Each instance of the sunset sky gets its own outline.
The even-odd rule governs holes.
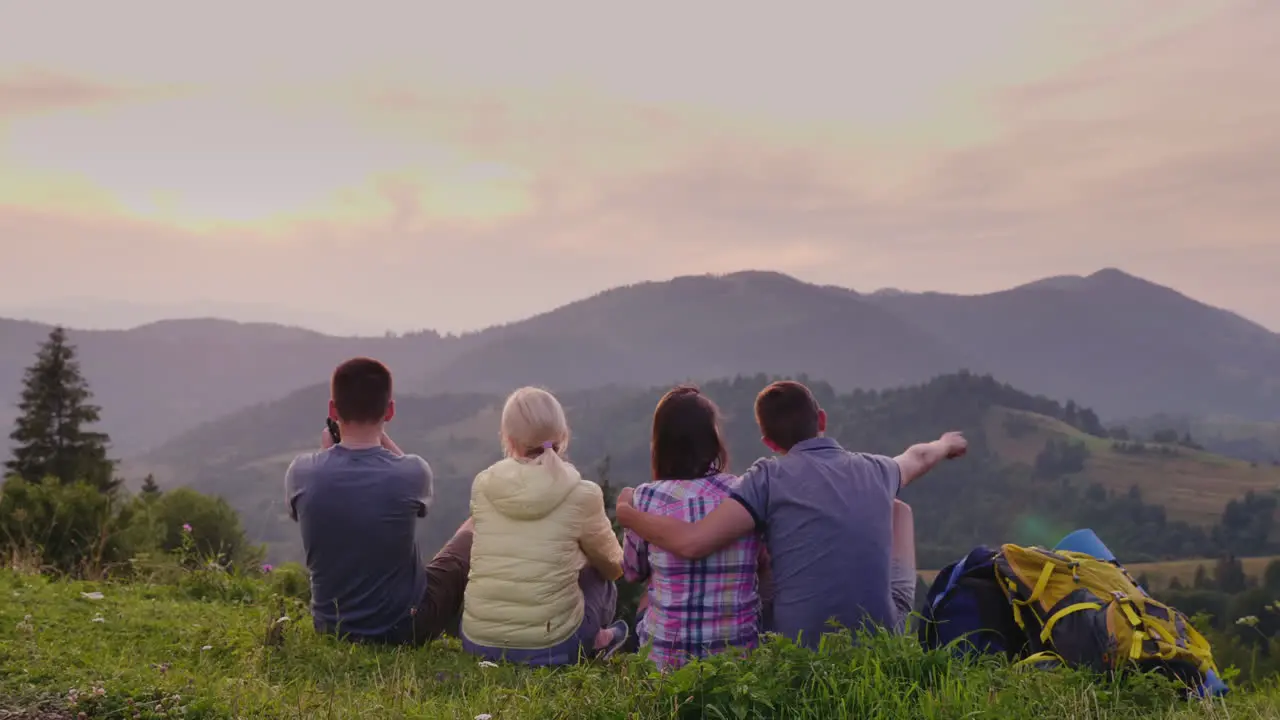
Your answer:
[[[0,1],[0,315],[100,299],[105,323],[134,321],[137,308],[240,307],[246,317],[302,316],[332,332],[473,328],[524,317],[616,285],[695,273],[765,268],[869,292],[881,287],[971,293],[998,290],[1047,275],[1084,274],[1113,265],[1280,329],[1280,4],[1275,0],[929,0],[760,3],[700,2],[332,2]]]

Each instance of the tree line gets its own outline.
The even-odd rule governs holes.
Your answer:
[[[192,561],[252,565],[260,560],[263,550],[248,544],[235,511],[223,499],[203,495],[185,487],[163,492],[152,476],[145,477],[137,494],[130,494],[118,472],[118,462],[109,457],[110,436],[96,429],[101,414],[63,327],[53,329],[24,375],[18,417],[9,436],[13,446],[0,496],[0,553],[7,564],[79,576],[97,576],[128,571],[131,563],[152,554],[160,555],[186,549]]]

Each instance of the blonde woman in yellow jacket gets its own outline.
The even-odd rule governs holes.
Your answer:
[[[600,486],[585,479],[562,456],[568,446],[570,432],[562,406],[552,394],[537,388],[520,388],[507,399],[500,422],[505,458],[478,474],[470,492],[474,534],[461,628],[466,651],[485,658],[537,665],[575,664],[582,656],[609,657],[626,642],[630,630],[624,621],[613,622],[618,598],[614,581],[622,575],[622,549],[607,517]]]

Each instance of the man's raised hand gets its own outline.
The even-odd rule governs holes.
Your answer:
[[[943,435],[939,441],[945,447],[945,453],[944,457],[949,460],[961,457],[966,454],[968,445],[967,441],[961,432],[948,432]]]

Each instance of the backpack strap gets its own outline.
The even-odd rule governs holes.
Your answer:
[[[940,603],[947,597],[957,584],[965,569],[967,557],[955,563],[942,590],[936,595],[931,604],[931,609],[936,611]]]
[[[1103,606],[1099,603],[1095,602],[1082,602],[1069,605],[1053,613],[1044,624],[1043,628],[1040,634],[1040,641],[1044,644],[1049,644],[1052,636],[1052,631],[1055,625],[1063,618],[1073,613],[1085,610],[1102,610]]]

